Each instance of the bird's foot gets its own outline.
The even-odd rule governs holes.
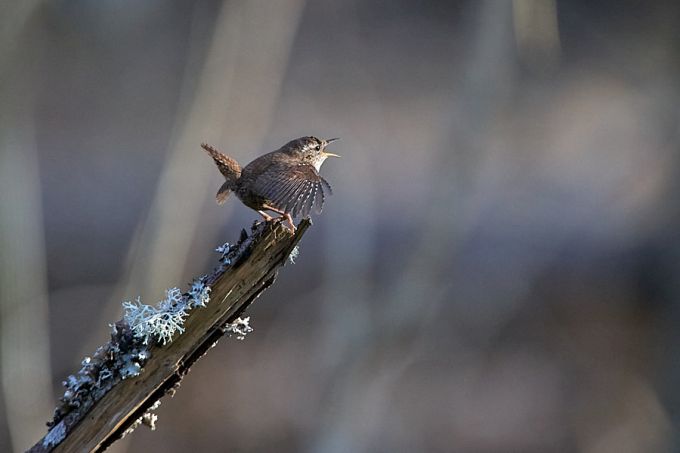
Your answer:
[[[291,214],[279,209],[269,205],[264,204],[262,209],[270,210],[281,215],[278,217],[274,218],[274,220],[279,220],[287,222],[292,233],[295,234],[296,230],[296,227],[293,221]],[[272,218],[261,210],[257,212],[259,212],[265,219],[267,221]],[[269,219],[266,218],[269,217]]]
[[[296,227],[292,218],[291,214],[287,213],[283,215],[283,217],[288,223],[288,224],[290,227],[292,233],[295,234],[296,231]]]
[[[289,229],[293,234],[295,234],[297,229],[295,225],[291,215],[289,214],[284,214],[284,215],[274,218],[275,221],[284,222],[286,222]]]

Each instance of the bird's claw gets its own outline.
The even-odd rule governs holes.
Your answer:
[[[287,223],[287,225],[286,225],[291,232],[291,233],[295,234],[297,229],[290,214],[285,214],[275,218],[272,220],[277,221],[283,223]]]

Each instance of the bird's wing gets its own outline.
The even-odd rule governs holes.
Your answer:
[[[273,165],[266,171],[257,177],[254,186],[254,191],[271,202],[272,206],[294,216],[301,215],[306,218],[313,209],[319,214],[322,210],[324,202],[326,196],[332,194],[331,186],[317,171],[311,164],[292,164],[279,162]]]

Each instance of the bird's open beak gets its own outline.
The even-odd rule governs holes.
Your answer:
[[[333,153],[329,153],[324,151],[322,153],[323,156],[328,157],[342,157],[338,155]],[[325,140],[325,146],[326,146],[333,142],[340,140],[340,138],[333,138]]]

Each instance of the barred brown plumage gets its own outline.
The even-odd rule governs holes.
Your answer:
[[[205,143],[200,146],[208,152],[225,178],[225,182],[215,196],[219,205],[227,199],[231,190],[247,206],[259,212],[266,221],[273,219],[266,211],[274,212],[287,221],[294,232],[295,228],[292,218],[301,215],[308,218],[313,209],[318,215],[322,210],[326,195],[332,194],[331,186],[318,172],[326,157],[341,157],[325,151],[326,146],[338,138],[325,140],[309,136],[293,140],[277,150],[258,157],[242,169],[236,160],[220,152],[215,148]]]

